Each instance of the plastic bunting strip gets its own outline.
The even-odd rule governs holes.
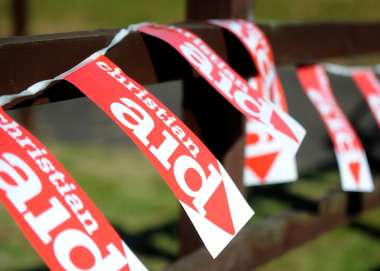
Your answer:
[[[65,79],[75,85],[107,114],[136,144],[148,158],[166,181],[189,216],[210,254],[215,258],[237,234],[254,213],[223,167],[200,140],[168,109],[139,84],[125,74],[105,56],[108,50],[120,42],[132,31],[142,25],[134,25],[118,33],[109,46],[95,53],[70,70],[52,79],[38,82],[19,94],[0,97],[0,104],[5,104],[38,95],[52,82]]]
[[[142,271],[147,270],[141,263],[113,229],[106,219],[76,182],[45,147],[25,129],[18,124],[0,108],[0,136],[2,143],[0,147],[0,199],[25,236],[51,270],[119,270]]]
[[[361,93],[363,97],[366,101],[376,121],[378,128],[380,128],[380,82],[373,71],[368,69],[368,70],[355,71],[353,74],[353,79]]]
[[[380,75],[380,64],[376,65],[366,66],[360,66],[362,65],[357,66],[353,66],[343,65],[332,63],[323,63],[324,68],[330,73],[342,76],[346,76],[351,77],[354,72],[366,70],[372,70],[375,74]]]
[[[287,147],[290,153],[294,155],[298,149],[306,133],[304,128],[295,120],[273,103],[262,96],[258,91],[253,89],[250,85],[214,52],[204,41],[194,34],[187,30],[173,26],[166,26],[154,24],[146,24],[136,28],[141,32],[165,41],[180,53],[195,70],[228,101],[245,116],[249,119],[262,125],[263,129],[275,138],[281,141],[283,145]]]
[[[376,121],[378,127],[380,128],[380,82],[376,75],[374,70],[369,67],[354,67],[352,68],[338,65],[330,64],[326,64],[326,68],[328,72],[338,75],[352,77],[363,98],[364,98],[370,109],[372,114]]]
[[[102,56],[82,67],[65,78],[79,89],[111,118],[134,142],[152,163],[160,174],[166,181],[188,215],[208,250],[214,258],[221,252],[252,216],[253,212],[224,168],[201,141],[173,113],[143,87],[125,74],[113,63],[106,57]]]
[[[246,129],[245,163],[244,172],[244,183],[249,186],[270,184],[288,182],[297,180],[298,174],[295,155],[290,152],[288,148],[285,148],[281,141],[271,136],[262,125],[258,125],[256,121],[247,120]],[[258,77],[252,76],[248,81],[251,85],[253,89],[258,89],[259,94],[263,96],[281,108],[284,112],[288,112],[288,109],[285,94],[282,85],[276,71],[273,52],[269,42],[265,35],[254,23],[243,20],[209,20],[210,23],[221,27],[231,32],[234,36],[238,38],[247,50],[257,69]]]
[[[337,159],[342,185],[343,191],[366,192],[371,192],[374,188],[372,177],[370,172],[366,155],[360,140],[336,101],[330,86],[329,80],[323,67],[318,65],[308,66],[297,68],[297,74],[305,92],[319,113],[327,129],[334,146],[335,154]]]

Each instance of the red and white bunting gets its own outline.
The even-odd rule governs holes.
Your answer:
[[[303,127],[286,113],[255,90],[238,74],[215,53],[204,41],[194,34],[187,30],[172,26],[165,26],[150,24],[146,24],[136,28],[141,32],[155,37],[161,39],[169,44],[179,52],[205,80],[207,80],[220,94],[249,119],[261,124],[264,129],[275,138],[278,138],[289,150],[293,155],[297,151],[305,135],[305,131]]]
[[[359,138],[352,127],[337,103],[334,96],[326,73],[322,66],[315,65],[313,66],[302,67],[297,69],[297,74],[305,92],[319,113],[327,129],[334,146],[335,154],[337,158],[343,190],[348,191],[368,192],[373,191],[374,187],[373,182],[365,152]]]
[[[352,77],[357,86],[368,105],[376,121],[378,127],[380,128],[380,82],[377,78],[373,71],[369,69],[358,70],[353,72]]]
[[[26,237],[51,270],[114,270],[142,271],[147,270],[141,263],[113,229],[106,219],[76,182],[45,147],[25,129],[18,124],[0,108],[0,136],[2,143],[0,147],[0,200],[21,229]]]
[[[298,178],[298,174],[295,156],[279,139],[270,135],[264,127],[255,121],[247,120],[246,129],[245,163],[244,172],[244,183],[247,185],[261,185],[279,183],[294,181]],[[258,89],[259,94],[271,101],[281,108],[284,112],[288,112],[285,94],[275,68],[273,52],[268,40],[265,35],[254,23],[243,20],[210,20],[210,23],[217,25],[226,29],[236,36],[242,43],[249,53],[257,69],[259,76],[250,78],[249,82],[253,89]]]
[[[139,84],[128,76],[104,55],[85,64],[65,77],[65,79],[73,84],[100,108],[129,136],[152,163],[170,187],[188,215],[208,250],[214,258],[218,255],[248,221],[254,213],[223,167],[202,142],[166,107],[162,103]]]

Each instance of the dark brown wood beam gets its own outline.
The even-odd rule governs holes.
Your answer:
[[[187,0],[187,10],[186,18],[189,20],[202,20],[212,18],[242,18],[247,19],[252,11],[251,7],[253,0]]]
[[[28,0],[12,0],[11,6],[12,20],[12,34],[15,36],[20,36],[28,34],[29,18],[29,13],[28,15],[29,5]],[[33,108],[23,108],[19,113],[19,122],[30,131],[34,131],[34,125]]]
[[[205,80],[195,77],[186,77],[183,81],[183,112],[185,123],[197,134],[213,153],[219,161],[221,161],[239,189],[244,193],[244,187],[242,179],[243,169],[244,122],[243,116],[236,110],[217,93],[213,89]],[[250,4],[252,0],[187,0],[186,19],[190,21],[205,20],[211,18],[240,18],[247,19],[251,11]],[[180,228],[180,255],[184,256],[194,251],[202,245],[200,239],[188,217],[182,209],[181,211]],[[207,41],[209,37],[214,36],[213,41],[210,45],[223,55],[225,60],[233,60],[234,54],[228,52],[228,46],[222,35],[222,31],[209,35],[206,30],[202,30],[197,33]],[[240,64],[234,67],[239,68]],[[219,43],[214,41],[219,39]],[[254,68],[250,69],[253,73]]]
[[[358,214],[376,207],[380,205],[380,183],[377,179],[376,186],[376,190],[371,193],[346,193],[339,191],[331,192],[320,200],[317,204],[318,208],[317,212],[308,212],[301,210],[289,210],[277,215],[271,217],[261,222],[247,225],[221,254],[216,260],[213,260],[206,250],[202,248],[188,256],[181,259],[170,266],[164,269],[164,271],[220,271],[253,270],[278,257],[290,250],[315,238],[328,231],[351,222],[356,218]],[[353,213],[351,207],[354,205],[361,209]]]
[[[11,5],[12,3],[11,10],[13,23],[12,28],[12,34],[16,36],[25,35],[28,31],[27,26],[28,28],[28,4],[27,0],[12,0]]]
[[[33,36],[0,38],[0,71],[2,75],[0,81],[0,95],[19,92],[35,82],[52,77],[63,72],[79,62],[95,51],[105,46],[110,41],[117,30],[98,30],[92,31]],[[380,48],[380,23],[321,23],[295,24],[265,24],[261,26],[267,34],[273,46],[278,65],[289,65],[316,62],[335,57],[348,57],[371,54],[380,54]],[[168,80],[181,79],[178,74],[170,74],[157,78],[154,74],[170,71],[157,71],[151,61],[148,48],[153,39],[144,40],[141,34],[135,33],[127,37],[123,51],[115,50],[114,61],[123,66],[128,68],[128,74],[143,84],[148,84]],[[202,36],[227,61],[231,55],[236,58],[248,56],[243,47],[238,44],[231,35],[227,34],[219,28],[202,23],[197,24],[181,24],[181,26],[186,27]],[[245,64],[237,68],[242,75],[249,75],[251,72],[248,59]],[[171,65],[175,67],[176,63],[172,61]],[[235,46],[225,46],[231,43]]]

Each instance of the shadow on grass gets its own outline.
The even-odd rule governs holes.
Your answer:
[[[380,145],[380,141],[378,140],[380,135],[380,131],[378,127],[374,121],[373,117],[371,115],[372,122],[370,127],[361,127],[361,125],[365,120],[366,115],[371,114],[367,106],[363,100],[351,113],[349,117],[352,122],[354,128],[357,132],[364,146],[372,173],[377,175],[380,173],[380,169],[378,166],[380,162],[380,157],[379,153]]]
[[[157,236],[164,236],[176,240],[178,239],[178,221],[174,220],[166,223],[153,228],[147,229],[140,232],[134,233],[130,233],[118,225],[113,224],[114,228],[122,239],[134,252],[140,256],[146,256],[154,258],[163,259],[167,261],[171,262],[177,259],[177,254],[166,249],[162,246],[160,246],[154,241]],[[40,266],[23,269],[19,269],[16,271],[48,271],[49,269],[45,266]]]
[[[164,235],[165,236],[174,239],[178,239],[178,227],[177,229],[178,222],[175,220],[173,220],[157,227],[145,230],[135,234],[131,234],[126,231],[117,225],[113,225],[114,229],[117,231],[120,236],[131,248],[135,252],[142,255],[158,258],[162,258],[170,261],[174,261],[178,256],[162,247],[158,246],[154,241],[155,237]]]
[[[365,234],[380,241],[380,229],[374,227],[358,222],[354,222],[349,225],[349,226],[354,229],[360,231],[360,232]]]
[[[314,199],[309,196],[300,194],[292,191],[289,188],[296,183],[288,182],[290,183],[283,183],[271,185],[257,186],[247,187],[247,199],[251,204],[255,199],[260,198],[270,199],[279,202],[283,205],[289,208],[293,209],[306,211],[313,214],[317,214],[319,210],[319,204],[318,200]],[[302,173],[299,179],[301,179],[305,182],[319,182],[321,177],[321,172],[329,172],[335,169],[336,165],[335,161],[324,161],[323,163],[319,163],[319,165],[316,165],[314,169],[307,172]]]
[[[284,205],[293,209],[302,210],[307,211],[311,213],[318,213],[318,202],[309,198],[290,192],[287,188],[287,184],[278,184],[280,185],[273,186],[249,188],[247,194],[247,198],[249,202],[256,198],[269,198],[279,202]]]

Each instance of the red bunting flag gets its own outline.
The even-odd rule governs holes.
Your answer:
[[[247,185],[260,185],[295,181],[298,177],[295,155],[283,144],[281,140],[270,135],[267,130],[255,121],[247,120],[246,127],[245,168],[244,169],[244,183]],[[259,77],[251,77],[249,81],[253,89],[258,89],[259,94],[271,101],[279,107],[285,112],[288,112],[285,94],[281,83],[276,71],[273,52],[269,42],[265,35],[254,23],[243,20],[210,20],[211,23],[217,25],[226,29],[238,38],[247,50],[257,69]]]
[[[361,142],[354,130],[337,103],[334,96],[326,73],[322,66],[315,65],[313,66],[302,67],[297,69],[297,74],[305,92],[319,113],[327,129],[334,146],[335,154],[337,158],[342,184],[343,190],[348,191],[353,191],[368,192],[373,191],[374,187],[372,177],[369,168],[366,155]]]
[[[122,240],[74,179],[69,174],[59,163],[41,142],[36,139],[25,129],[18,124],[0,108],[0,137],[2,143],[0,147],[0,200],[21,229],[26,237],[51,270],[77,270],[142,271],[147,270]]]
[[[354,71],[352,75],[353,79],[356,84],[362,95],[366,101],[376,121],[378,127],[380,128],[380,82],[377,78],[373,71],[369,69],[360,70]]]
[[[146,89],[128,76],[104,55],[87,63],[66,76],[65,79],[73,84],[110,117],[134,142],[153,164],[172,190],[194,225],[205,245],[213,257],[217,256],[236,235],[252,216],[253,212],[224,168],[201,141],[186,127],[184,123]]]
[[[187,30],[178,27],[170,26],[164,26],[152,24],[145,24],[138,27],[140,32],[156,37],[168,43],[180,53],[203,78],[211,85],[229,102],[249,119],[261,124],[263,128],[274,137],[279,139],[289,150],[293,155],[297,151],[305,135],[305,129],[285,112],[264,97],[259,92],[254,90],[251,86],[212,50],[204,41],[194,34]]]

